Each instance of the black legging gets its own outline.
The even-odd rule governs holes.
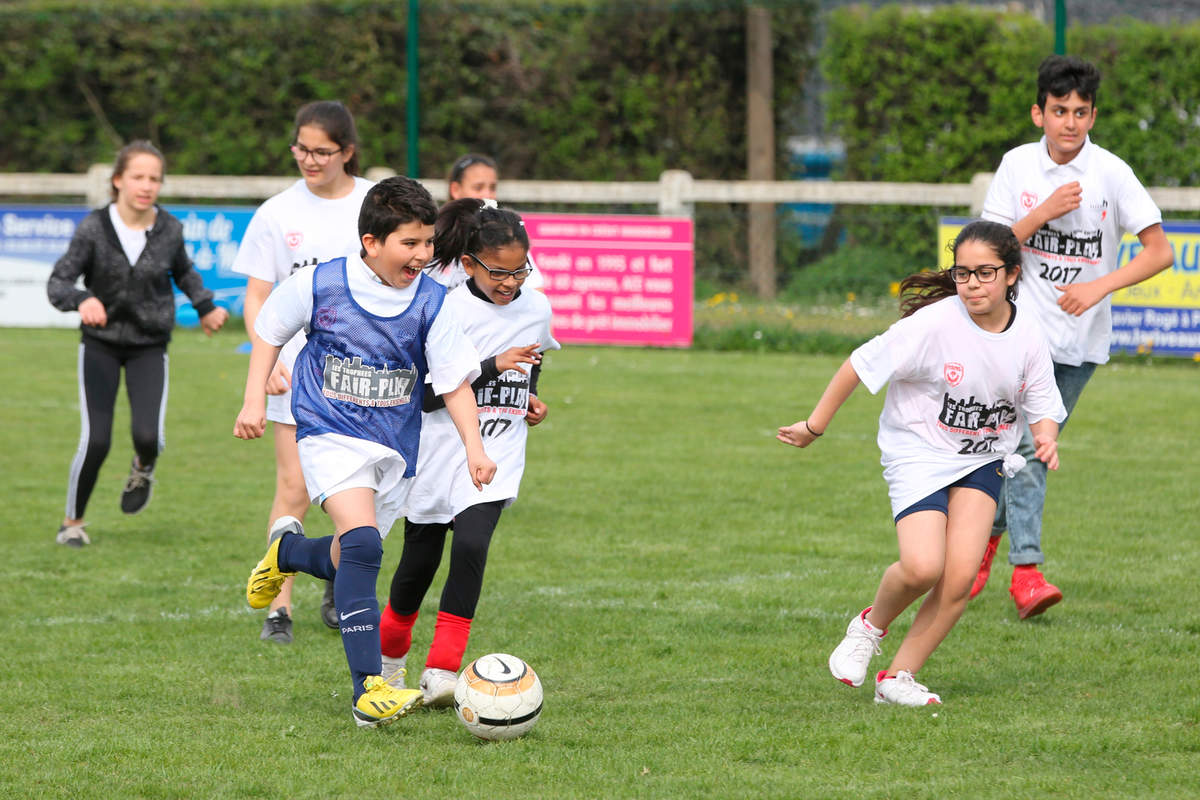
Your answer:
[[[142,466],[153,466],[162,446],[162,425],[168,390],[168,360],[165,345],[123,347],[106,344],[92,339],[84,339],[79,350],[78,372],[80,392],[81,430],[78,449],[72,462],[69,476],[66,515],[70,519],[82,519],[100,469],[110,449],[115,404],[122,366],[125,370],[125,381],[131,409],[131,428],[134,450]]]
[[[439,566],[442,557],[446,532],[453,528],[449,569],[438,610],[464,618],[473,619],[480,594],[490,541],[505,501],[493,501],[472,506],[458,514],[452,523],[420,524],[405,522],[403,551],[391,583],[389,603],[395,614],[407,615],[417,612]]]

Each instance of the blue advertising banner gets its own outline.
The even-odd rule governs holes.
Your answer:
[[[61,312],[51,306],[46,296],[46,284],[54,264],[65,251],[77,225],[90,210],[82,206],[0,205],[0,325],[19,327],[78,327],[78,314]],[[246,280],[230,268],[255,207],[183,206],[169,205],[164,207],[182,222],[187,250],[206,286],[214,292],[216,302],[234,314],[241,314]],[[176,290],[177,321],[182,326],[198,326],[197,316],[186,296]]]

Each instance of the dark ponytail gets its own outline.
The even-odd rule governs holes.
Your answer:
[[[463,198],[447,202],[440,210],[435,224],[434,247],[434,259],[430,268],[446,269],[456,261],[460,261],[463,255],[491,250],[515,243],[528,250],[529,239],[521,218],[513,211],[498,208],[487,201],[475,198]]]

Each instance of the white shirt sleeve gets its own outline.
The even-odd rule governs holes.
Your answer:
[[[927,327],[915,314],[896,322],[884,332],[853,351],[850,357],[851,364],[862,383],[873,394],[877,394],[891,379],[908,377],[912,371],[912,365],[918,363],[920,350],[923,346]]]
[[[1039,330],[1039,342],[1029,350],[1026,369],[1025,384],[1022,400],[1022,411],[1028,424],[1046,419],[1052,419],[1060,423],[1066,419],[1067,413],[1055,379],[1053,364],[1048,346]]]
[[[254,324],[255,333],[269,344],[283,347],[298,331],[306,330],[311,318],[313,305],[313,277],[316,267],[309,267],[298,271],[279,284],[271,293],[264,304]]]
[[[986,220],[1011,225],[1018,220],[1013,213],[1013,191],[1011,187],[1010,168],[1010,158],[1007,154],[1002,160],[1000,165],[993,177],[986,194],[981,214],[982,218]]]
[[[253,216],[240,243],[232,265],[234,272],[275,284],[278,279],[278,262],[277,242],[280,238],[261,207]]]
[[[1118,185],[1117,200],[1121,225],[1125,232],[1136,235],[1150,226],[1162,223],[1161,212],[1147,191],[1127,164],[1122,164],[1124,168]]]
[[[435,394],[441,395],[454,390],[465,381],[470,383],[480,375],[480,356],[465,334],[461,321],[450,304],[444,302],[430,329],[425,345],[425,352],[429,373],[429,378]]]

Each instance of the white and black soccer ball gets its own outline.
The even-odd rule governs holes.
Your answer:
[[[532,668],[520,658],[508,654],[496,653],[478,658],[466,667],[459,676],[454,695],[454,703],[457,716],[466,728],[477,737],[488,740],[504,740],[516,738],[528,732],[540,717],[543,705],[543,690],[540,680]]]

